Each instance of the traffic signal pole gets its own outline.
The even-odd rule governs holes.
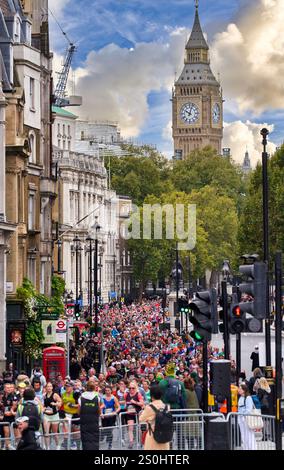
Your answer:
[[[226,360],[230,360],[230,346],[229,327],[228,306],[227,284],[227,282],[226,281],[222,281],[222,303],[224,315],[224,320],[223,318],[224,326],[224,335],[223,333],[224,341],[224,355]]]
[[[240,376],[241,370],[241,333],[237,333],[236,336],[236,384],[238,387],[239,383]]]
[[[208,343],[207,341],[203,341],[203,409],[204,413],[208,413]]]
[[[264,261],[267,265],[267,271],[269,274],[269,198],[268,193],[269,189],[268,184],[268,155],[266,150],[267,144],[267,137],[270,132],[266,129],[262,129],[261,134],[263,138],[262,145],[263,143],[262,164],[262,175],[263,197],[263,241],[264,257]],[[267,283],[266,290],[267,294],[266,299],[266,304],[265,333],[266,355],[266,366],[271,366],[271,341],[270,318],[270,311],[269,288],[269,275],[267,275]]]
[[[276,368],[276,435],[276,450],[282,450],[282,422],[280,412],[280,401],[282,397],[282,253],[277,251],[275,259],[275,273],[276,301],[276,319],[275,326],[276,324],[275,338]]]

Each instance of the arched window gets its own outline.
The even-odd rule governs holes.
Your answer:
[[[36,143],[36,136],[34,132],[32,130],[29,135],[30,149],[30,153],[29,162],[32,163],[36,163],[37,161]]]

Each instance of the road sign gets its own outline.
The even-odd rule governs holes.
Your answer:
[[[65,320],[64,320],[61,319],[57,321],[56,326],[56,333],[66,333],[67,329],[67,324]]]

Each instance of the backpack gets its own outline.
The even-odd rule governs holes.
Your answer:
[[[257,395],[253,395],[251,396],[254,403],[255,408],[257,409],[261,409],[261,403],[258,396]]]
[[[40,427],[41,421],[40,413],[38,405],[35,404],[30,402],[28,402],[21,405],[20,404],[19,411],[19,415],[33,418],[31,421],[35,431],[39,431]]]
[[[181,384],[178,380],[174,379],[168,379],[168,385],[166,389],[164,399],[165,403],[173,405],[181,405],[182,391]]]
[[[173,417],[169,410],[168,411],[167,405],[163,410],[158,410],[154,405],[150,404],[150,406],[156,414],[155,423],[155,430],[153,431],[149,423],[149,433],[153,435],[155,441],[159,444],[163,444],[171,442],[173,438],[174,428],[174,424]]]

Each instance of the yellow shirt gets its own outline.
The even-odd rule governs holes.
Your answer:
[[[63,408],[65,412],[72,415],[77,413],[78,411],[77,407],[75,408],[69,406],[69,404],[76,405],[76,402],[73,395],[73,391],[69,394],[68,395],[65,391],[62,395]]]

